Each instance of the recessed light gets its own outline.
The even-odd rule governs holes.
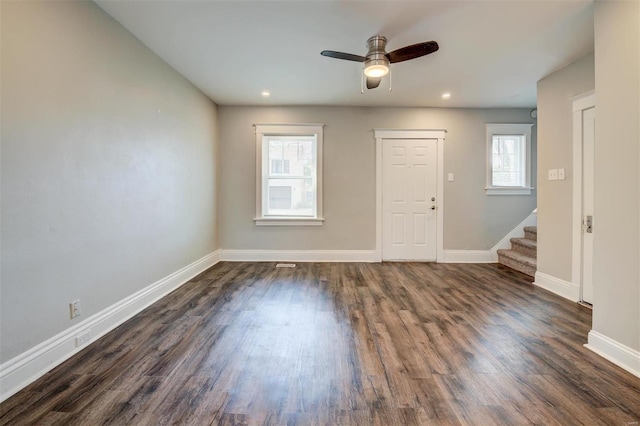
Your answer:
[[[261,94],[263,97],[268,97],[270,96],[270,92],[268,91],[262,91]]]
[[[442,99],[449,99],[451,97],[451,93],[447,92],[442,94]]]

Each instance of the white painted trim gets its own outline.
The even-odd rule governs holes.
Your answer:
[[[535,188],[529,187],[518,187],[520,188],[512,187],[486,187],[485,190],[487,195],[531,195],[531,191]]]
[[[376,137],[375,149],[376,161],[376,233],[375,237],[376,245],[376,249],[375,249],[377,261],[382,263],[382,157],[383,153],[382,138]],[[373,132],[377,137],[378,135],[377,131]]]
[[[580,301],[580,288],[577,284],[554,277],[540,272],[535,272],[535,280],[533,284],[565,298],[574,302]]]
[[[497,263],[497,257],[489,250],[444,250],[444,263]]]
[[[633,349],[610,338],[598,332],[591,330],[588,335],[588,343],[583,346],[611,362],[638,377],[640,377],[640,351]]]
[[[595,106],[595,89],[589,91],[575,96],[571,98],[572,104],[573,112],[579,111],[590,108]]]
[[[489,250],[495,262],[499,261],[498,260],[497,249],[511,249],[511,238],[523,237],[524,233],[524,227],[529,226],[537,226],[537,209],[533,209],[535,210],[520,223]]]
[[[284,218],[284,217],[264,217],[260,218],[254,218],[256,226],[320,226],[324,223],[324,218],[313,218],[291,217]]]
[[[259,133],[266,135],[279,135],[283,134],[290,135],[309,135],[321,132],[325,125],[321,123],[297,123],[293,124],[254,124],[256,134]]]
[[[436,229],[436,262],[445,262],[445,255],[443,243],[444,215],[444,143],[446,134],[446,130],[410,130],[388,129],[374,129],[376,161],[376,244],[375,255],[378,262],[382,262],[382,146],[383,140],[396,139],[437,139],[437,161],[436,184],[437,192],[436,196],[437,200]]]
[[[221,252],[217,250],[112,305],[98,313],[71,327],[4,363],[0,367],[0,402],[5,400],[84,348],[89,344],[117,327],[147,307],[181,286],[192,278],[219,262]],[[76,337],[91,330],[92,338],[80,347],[76,347]]]
[[[443,262],[445,258],[444,251],[444,189],[444,141],[446,130],[439,133],[440,136],[437,140],[437,154],[438,158],[437,167],[437,205],[437,216],[436,220],[437,224],[436,234],[437,242],[436,251],[436,262]],[[379,203],[383,203],[381,199]]]
[[[374,250],[252,250],[224,249],[220,260],[225,261],[260,262],[258,261],[281,262],[286,261],[309,262],[365,262],[370,263],[379,261]]]
[[[432,129],[428,130],[420,129],[374,129],[374,137],[377,139],[444,139],[446,135],[447,130],[441,129]]]
[[[582,205],[583,164],[582,121],[584,110],[595,107],[595,92],[593,90],[572,98],[573,102],[573,171],[572,234],[572,274],[571,279],[573,283],[579,287],[580,291],[579,298],[582,299]]]

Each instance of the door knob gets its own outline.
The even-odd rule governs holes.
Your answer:
[[[436,208],[435,204],[434,206],[433,204],[431,207],[431,210],[435,210]]]

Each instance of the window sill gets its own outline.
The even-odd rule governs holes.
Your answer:
[[[531,195],[531,191],[535,188],[529,187],[520,187],[516,188],[506,187],[486,187],[485,190],[487,195]]]
[[[324,218],[291,217],[259,217],[254,219],[256,226],[323,226]]]

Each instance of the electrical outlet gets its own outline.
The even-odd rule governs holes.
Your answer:
[[[549,169],[548,172],[548,180],[552,181],[553,180],[558,180],[558,170],[556,169]]]
[[[91,330],[87,330],[87,331],[83,333],[76,336],[76,347],[78,347],[82,346],[86,344],[92,340]]]
[[[80,301],[79,299],[74,301],[70,302],[69,306],[70,308],[70,317],[71,319],[75,318],[81,314]]]
[[[452,173],[448,173],[448,180],[449,182],[453,182],[454,180],[454,174]]]

